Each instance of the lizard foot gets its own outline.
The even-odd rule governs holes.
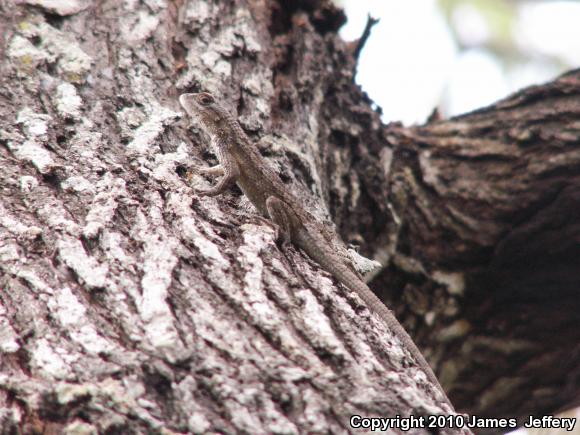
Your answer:
[[[259,215],[255,215],[251,218],[261,225],[266,225],[273,229],[274,233],[274,238],[275,242],[279,247],[284,248],[290,246],[290,238],[284,237],[284,233],[281,231],[280,226],[268,219]]]

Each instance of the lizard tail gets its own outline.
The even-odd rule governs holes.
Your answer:
[[[378,315],[392,333],[401,340],[402,344],[414,357],[429,379],[443,394],[447,402],[451,405],[435,374],[412,339],[398,321],[392,311],[385,306],[382,302],[354,271],[347,266],[342,258],[328,247],[324,246],[318,239],[309,234],[308,230],[298,230],[294,235],[294,243],[302,249],[325,270],[331,274],[340,282],[358,295],[372,311]]]

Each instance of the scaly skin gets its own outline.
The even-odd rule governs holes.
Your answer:
[[[380,317],[387,326],[401,341],[403,345],[413,356],[427,375],[430,381],[439,388],[447,402],[451,405],[432,370],[411,338],[392,313],[377,297],[364,282],[354,268],[339,255],[324,235],[323,227],[302,205],[284,184],[256,149],[233,116],[216,101],[211,94],[205,93],[181,95],[179,100],[182,106],[191,117],[199,122],[209,134],[221,165],[199,170],[205,173],[223,175],[219,182],[211,189],[196,189],[199,195],[215,196],[220,194],[236,183],[262,215],[272,220],[277,227],[279,239],[284,243],[291,242],[301,249],[341,283],[354,292]]]

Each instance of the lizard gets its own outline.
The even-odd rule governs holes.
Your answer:
[[[371,310],[375,312],[402,343],[415,359],[428,378],[442,393],[446,401],[451,405],[435,374],[411,338],[393,314],[380,300],[364,282],[362,277],[344,257],[337,253],[323,227],[287,187],[250,140],[237,121],[209,92],[185,93],[179,97],[179,102],[187,114],[201,125],[203,130],[210,135],[212,146],[220,164],[208,168],[198,167],[197,171],[204,174],[222,176],[216,184],[209,188],[193,188],[194,192],[201,196],[218,196],[236,184],[264,218],[269,218],[275,228],[276,238],[283,246],[292,243],[303,251],[342,284],[359,296]]]

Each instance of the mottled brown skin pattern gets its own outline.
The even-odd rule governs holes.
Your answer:
[[[196,194],[211,196],[219,195],[236,183],[262,215],[272,220],[277,227],[278,235],[283,244],[290,242],[304,251],[322,267],[344,285],[358,294],[361,298],[384,322],[387,326],[401,341],[406,349],[413,355],[432,383],[439,388],[448,402],[447,398],[436,377],[421,353],[394,315],[376,296],[363,281],[358,273],[336,251],[324,235],[323,227],[311,214],[306,211],[297,199],[287,188],[250,141],[234,117],[216,101],[210,93],[182,94],[178,100],[189,116],[198,121],[209,134],[220,164],[211,168],[199,169],[199,172],[224,175],[214,187],[207,189],[196,189]]]

